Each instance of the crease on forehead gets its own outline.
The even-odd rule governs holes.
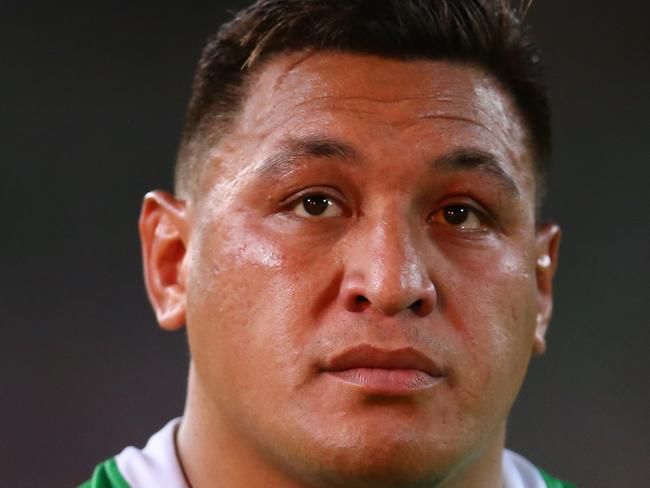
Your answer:
[[[354,106],[363,103],[388,107],[394,117],[413,118],[412,104],[416,105],[423,118],[454,118],[478,125],[491,132],[507,148],[524,139],[522,125],[517,109],[495,78],[482,68],[469,64],[439,60],[402,60],[386,57],[331,51],[318,51],[310,50],[276,55],[263,63],[249,86],[253,92],[251,96],[260,95],[268,100],[275,100],[272,106],[267,105],[255,119],[276,118],[291,110],[303,113],[320,107],[356,110],[360,113],[369,112]],[[392,83],[396,80],[415,90],[410,96],[394,97],[392,93],[387,97],[381,97],[381,82]],[[461,93],[467,98],[459,99],[459,92],[449,88],[448,77],[452,75],[457,77],[460,72],[461,82],[467,86]],[[417,84],[408,84],[409,71],[421,78],[424,73],[430,82],[425,88]],[[362,70],[349,69],[337,68],[342,63],[348,63],[355,58],[366,61]],[[374,91],[379,96],[370,96],[360,78],[372,77]],[[336,76],[323,77],[322,73],[331,73]],[[404,122],[395,120],[396,125]]]
[[[467,123],[481,128],[489,132],[505,147],[512,147],[506,140],[509,134],[515,135],[517,128],[514,123],[511,131],[505,131],[501,133],[491,128],[489,123],[466,114],[454,106],[454,101],[449,101],[445,99],[436,99],[436,102],[448,103],[449,107],[448,111],[439,106],[434,110],[423,110],[421,114],[406,113],[391,118],[387,117],[377,121],[378,111],[370,107],[362,108],[358,102],[382,105],[396,105],[402,103],[420,102],[433,99],[433,97],[402,98],[389,101],[366,96],[356,96],[344,97],[333,95],[323,95],[295,102],[285,109],[277,109],[281,103],[266,106],[264,111],[258,112],[255,121],[268,120],[273,120],[272,129],[279,129],[290,126],[292,120],[299,119],[299,124],[309,116],[317,113],[334,115],[338,113],[343,113],[375,119],[374,122],[400,128],[416,125],[427,119],[440,119]],[[272,131],[263,131],[260,124],[254,123],[245,128],[252,132],[267,133]],[[488,109],[478,108],[484,114],[485,118],[494,118]],[[289,95],[282,101],[288,101],[293,97]]]

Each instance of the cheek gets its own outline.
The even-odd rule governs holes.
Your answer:
[[[535,269],[530,265],[531,259],[527,252],[506,247],[491,249],[466,252],[459,256],[453,256],[447,260],[449,264],[445,272],[448,278],[442,282],[442,302],[453,319],[456,327],[469,335],[473,342],[492,330],[498,339],[497,329],[507,336],[523,334],[526,329],[525,325],[530,323],[530,314],[534,314],[536,282]],[[497,340],[495,345],[502,342]]]
[[[245,400],[247,394],[270,389],[279,383],[291,381],[295,372],[289,367],[296,350],[295,337],[291,330],[300,302],[296,297],[296,289],[300,284],[293,271],[281,238],[270,237],[248,225],[225,227],[215,225],[200,233],[195,240],[198,244],[190,250],[187,302],[187,323],[190,348],[197,373],[204,378],[211,389],[217,389],[217,396],[231,396],[235,392]],[[267,366],[260,371],[260,363]]]
[[[531,354],[536,312],[535,275],[529,264],[530,260],[526,254],[507,249],[502,249],[489,256],[480,255],[466,256],[461,265],[449,274],[452,278],[444,300],[448,319],[457,331],[464,362],[460,375],[459,383],[465,388],[470,396],[489,396],[494,401],[485,403],[492,406],[500,401],[505,409],[514,399],[523,379]]]

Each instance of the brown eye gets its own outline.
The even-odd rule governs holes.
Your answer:
[[[443,209],[443,216],[446,222],[452,225],[462,225],[468,218],[470,210],[466,207],[457,205],[448,206]]]
[[[466,205],[448,205],[439,210],[430,217],[430,222],[453,227],[463,231],[470,231],[483,229],[484,227],[478,212],[471,207]]]
[[[297,215],[304,217],[331,217],[340,216],[342,213],[339,205],[328,196],[320,194],[311,194],[302,197],[294,207],[293,210]]]

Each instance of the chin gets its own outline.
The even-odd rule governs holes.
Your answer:
[[[402,488],[413,487],[436,486],[445,477],[449,467],[445,459],[437,459],[433,453],[426,454],[415,449],[391,449],[384,447],[383,449],[365,448],[336,453],[328,460],[325,466],[320,465],[320,471],[317,477],[320,481],[319,485],[326,486],[387,488],[392,487],[398,487]]]
[[[440,445],[431,437],[423,439],[422,433],[410,435],[406,432],[365,432],[358,430],[352,436],[340,432],[333,438],[314,446],[304,464],[310,473],[304,478],[309,479],[314,486],[335,487],[411,488],[436,486],[461,464],[464,457],[460,450],[454,448],[447,443]]]

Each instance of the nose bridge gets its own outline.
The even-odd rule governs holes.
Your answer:
[[[382,219],[373,230],[371,244],[371,252],[372,258],[368,264],[368,277],[371,289],[379,291],[383,288],[396,293],[415,287],[421,279],[421,264],[414,246],[412,233],[409,228],[408,222],[393,217]]]
[[[348,293],[353,296],[356,309],[364,303],[386,315],[393,315],[408,308],[420,315],[430,313],[435,301],[435,291],[418,247],[418,238],[416,229],[409,220],[407,212],[399,212],[394,207],[385,209],[376,219],[369,219],[366,223],[363,234],[356,240],[357,252],[354,253],[353,262],[349,264],[356,279]]]

